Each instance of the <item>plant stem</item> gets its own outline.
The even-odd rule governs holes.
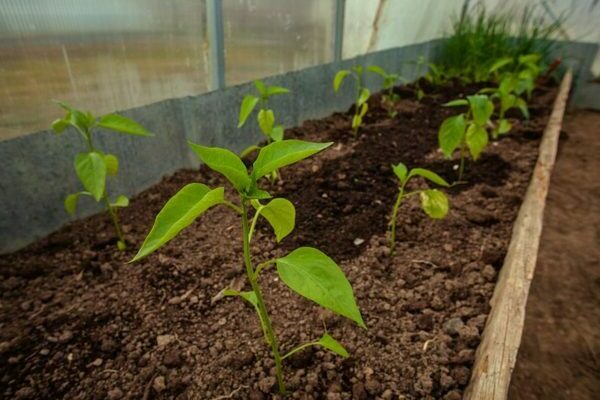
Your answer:
[[[113,224],[118,237],[118,240],[124,245],[122,246],[126,246],[126,244],[118,219],[118,215],[115,209],[110,204],[110,202],[107,195],[105,194],[103,198],[107,208]]]
[[[464,173],[465,153],[465,141],[463,140],[461,144],[460,155],[460,163],[458,177],[458,181],[462,181],[463,171]]]
[[[278,346],[278,343],[274,333],[271,321],[268,315],[261,291],[256,278],[252,263],[250,251],[250,231],[248,217],[248,207],[247,200],[241,197],[242,215],[243,243],[243,253],[247,276],[257,300],[257,310],[259,314],[259,318],[263,321],[263,329],[271,347],[276,367],[276,374],[279,391],[282,395],[286,393],[285,384],[283,380],[282,361]]]
[[[393,256],[395,251],[396,231],[396,221],[399,207],[404,196],[404,183],[401,187],[395,205],[394,203],[392,218],[390,222],[391,223],[390,242],[390,251],[391,251],[390,255]]]

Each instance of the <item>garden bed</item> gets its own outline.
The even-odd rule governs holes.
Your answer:
[[[398,189],[390,164],[402,162],[411,167],[426,167],[454,181],[456,161],[444,160],[437,148],[437,131],[443,119],[456,111],[439,106],[461,94],[471,94],[481,87],[466,87],[456,84],[441,89],[426,88],[427,95],[421,102],[405,99],[398,104],[398,115],[390,120],[374,96],[358,140],[351,139],[349,114],[336,114],[287,131],[285,136],[314,141],[335,141],[331,149],[283,171],[283,183],[270,188],[268,192],[288,198],[297,206],[297,229],[277,247],[269,227],[261,223],[253,244],[253,252],[272,259],[300,245],[315,245],[339,263],[351,282],[368,330],[361,328],[310,303],[283,287],[271,270],[261,275],[265,296],[283,350],[322,335],[325,326],[352,354],[347,360],[313,348],[297,354],[284,366],[290,397],[308,399],[431,398],[460,399],[470,379],[473,363],[490,308],[489,303],[511,239],[511,231],[537,159],[539,142],[550,114],[556,88],[538,88],[530,105],[532,119],[518,123],[511,133],[488,147],[478,162],[468,164],[465,177],[468,183],[448,189],[451,209],[446,220],[430,221],[412,200],[404,203],[399,214],[397,254],[390,258],[385,239],[388,218]],[[224,287],[243,285],[246,281],[242,258],[239,220],[225,207],[214,208],[159,252],[136,264],[124,264],[134,255],[164,202],[185,184],[192,181],[229,186],[216,174],[201,166],[200,171],[182,170],[136,197],[120,215],[131,247],[126,252],[117,253],[110,220],[104,213],[74,223],[21,251],[0,257],[2,300],[0,311],[0,392],[6,398],[134,399],[145,398],[211,399],[216,398],[264,399],[276,392],[273,363],[254,311],[239,299],[215,299],[215,295]],[[400,88],[405,98],[413,94],[410,88]]]

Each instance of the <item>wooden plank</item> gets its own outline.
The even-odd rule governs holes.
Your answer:
[[[555,100],[553,109],[541,141],[539,155],[525,197],[514,225],[510,244],[491,301],[491,310],[483,334],[481,343],[477,350],[471,380],[465,392],[464,399],[481,400],[503,400],[507,399],[511,375],[515,365],[524,325],[526,305],[530,284],[534,274],[543,222],[544,207],[550,181],[551,172],[555,162],[562,121],[572,80],[572,74],[569,70],[564,77]]]

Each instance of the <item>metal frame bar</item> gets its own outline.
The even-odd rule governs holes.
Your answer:
[[[223,19],[222,0],[206,0],[207,28],[210,51],[209,61],[210,65],[211,90],[217,90],[222,89],[226,87],[225,74],[224,41],[223,34]]]
[[[344,32],[345,12],[345,8],[346,0],[336,0],[335,8],[334,25],[334,41],[333,45],[334,49],[334,61],[338,62],[342,60],[343,56],[343,40]]]

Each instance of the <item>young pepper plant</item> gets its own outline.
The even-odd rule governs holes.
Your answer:
[[[398,211],[401,204],[404,199],[410,196],[418,194],[420,197],[421,207],[428,216],[433,219],[442,219],[447,215],[449,207],[446,195],[442,192],[436,189],[421,189],[409,192],[406,192],[406,186],[413,177],[419,176],[440,186],[446,187],[450,186],[444,179],[435,173],[429,170],[421,168],[414,168],[409,171],[407,167],[402,163],[392,166],[393,171],[399,181],[399,192],[393,208],[392,215],[389,224],[389,246],[392,256],[395,252],[396,234],[396,226]]]
[[[457,106],[468,106],[467,112],[462,113],[445,119],[440,127],[438,135],[439,146],[446,157],[450,158],[456,149],[460,148],[460,163],[458,175],[458,181],[461,181],[464,171],[465,158],[467,154],[467,148],[470,153],[473,160],[477,160],[481,153],[485,148],[489,140],[488,128],[492,125],[490,119],[494,110],[494,104],[486,95],[478,94],[477,95],[467,96],[467,99],[460,99],[447,102],[444,106],[454,107]]]
[[[338,71],[334,78],[333,85],[334,90],[336,93],[347,76],[352,76],[356,83],[356,91],[354,113],[352,120],[352,134],[356,137],[359,129],[362,124],[363,119],[368,110],[368,100],[370,96],[370,92],[364,85],[363,78],[364,68],[360,65],[358,65],[349,70],[342,70]]]
[[[382,104],[388,113],[388,115],[391,119],[397,115],[397,111],[395,109],[395,104],[400,100],[400,96],[394,92],[394,87],[399,81],[406,82],[400,75],[391,73],[387,73],[384,69],[380,67],[375,65],[367,66],[367,70],[368,70],[382,77],[383,79],[383,83],[382,88],[384,91],[382,98]]]
[[[52,124],[53,131],[58,134],[63,133],[67,127],[72,126],[83,138],[88,152],[80,153],[76,156],[74,165],[76,173],[85,190],[68,195],[64,202],[65,208],[70,215],[75,214],[78,200],[82,196],[92,197],[95,201],[104,203],[112,221],[118,238],[117,247],[121,250],[126,249],[126,242],[118,218],[118,208],[129,206],[129,199],[121,194],[112,202],[106,190],[106,183],[107,177],[117,175],[119,167],[119,160],[115,155],[102,152],[95,147],[93,141],[94,132],[98,127],[121,133],[139,136],[154,136],[142,126],[133,120],[116,114],[109,114],[96,119],[91,112],[84,112],[61,102],[56,103],[66,110],[65,118],[56,119]]]
[[[241,219],[243,246],[243,256],[247,278],[252,290],[241,292],[226,288],[220,293],[226,296],[239,296],[252,305],[257,313],[267,344],[270,346],[275,363],[279,391],[285,394],[285,384],[283,379],[282,360],[311,345],[321,346],[343,357],[349,355],[342,345],[326,333],[320,339],[301,345],[282,355],[263,297],[259,276],[264,269],[274,266],[282,282],[295,292],[338,314],[350,319],[360,326],[365,327],[361,314],[356,304],[351,286],[339,266],[330,258],[319,250],[309,247],[299,247],[283,257],[255,262],[249,246],[258,220],[261,216],[272,226],[278,242],[287,236],[295,227],[295,208],[289,200],[282,198],[271,199],[270,194],[259,187],[260,179],[279,169],[308,157],[329,147],[331,143],[314,143],[297,140],[281,140],[261,148],[250,173],[240,158],[229,150],[213,147],[206,147],[190,143],[191,148],[206,165],[229,180],[239,195],[239,206],[225,199],[223,187],[212,189],[201,183],[192,183],[185,186],[167,202],[156,218],[153,226],[133,261],[137,261],[160,248],[210,208],[220,204],[231,208]],[[253,218],[249,218],[251,207],[255,210]]]
[[[265,86],[263,82],[255,79],[254,84],[258,92],[258,96],[248,94],[243,98],[239,114],[238,128],[241,128],[258,105],[258,111],[256,117],[258,125],[261,131],[266,138],[267,143],[283,140],[284,133],[284,129],[283,125],[275,123],[275,116],[273,110],[269,108],[269,101],[272,96],[289,93],[289,89],[278,86]],[[243,150],[240,154],[242,158],[253,152],[258,150],[259,146],[253,145]]]
[[[499,103],[498,113],[496,122],[492,131],[492,136],[495,140],[499,135],[508,133],[512,128],[511,122],[505,118],[505,113],[512,108],[518,108],[524,117],[528,119],[529,115],[528,107],[526,101],[516,93],[517,80],[512,76],[506,76],[502,80],[497,88],[486,88],[481,90],[480,93],[485,94],[490,94],[490,99],[497,99]]]
[[[535,87],[535,83],[541,71],[540,60],[541,62],[541,54],[533,53],[519,56],[516,60],[511,57],[503,57],[494,62],[488,72],[498,81],[508,78],[514,81],[514,86],[513,91],[519,96],[526,92],[529,99]]]

